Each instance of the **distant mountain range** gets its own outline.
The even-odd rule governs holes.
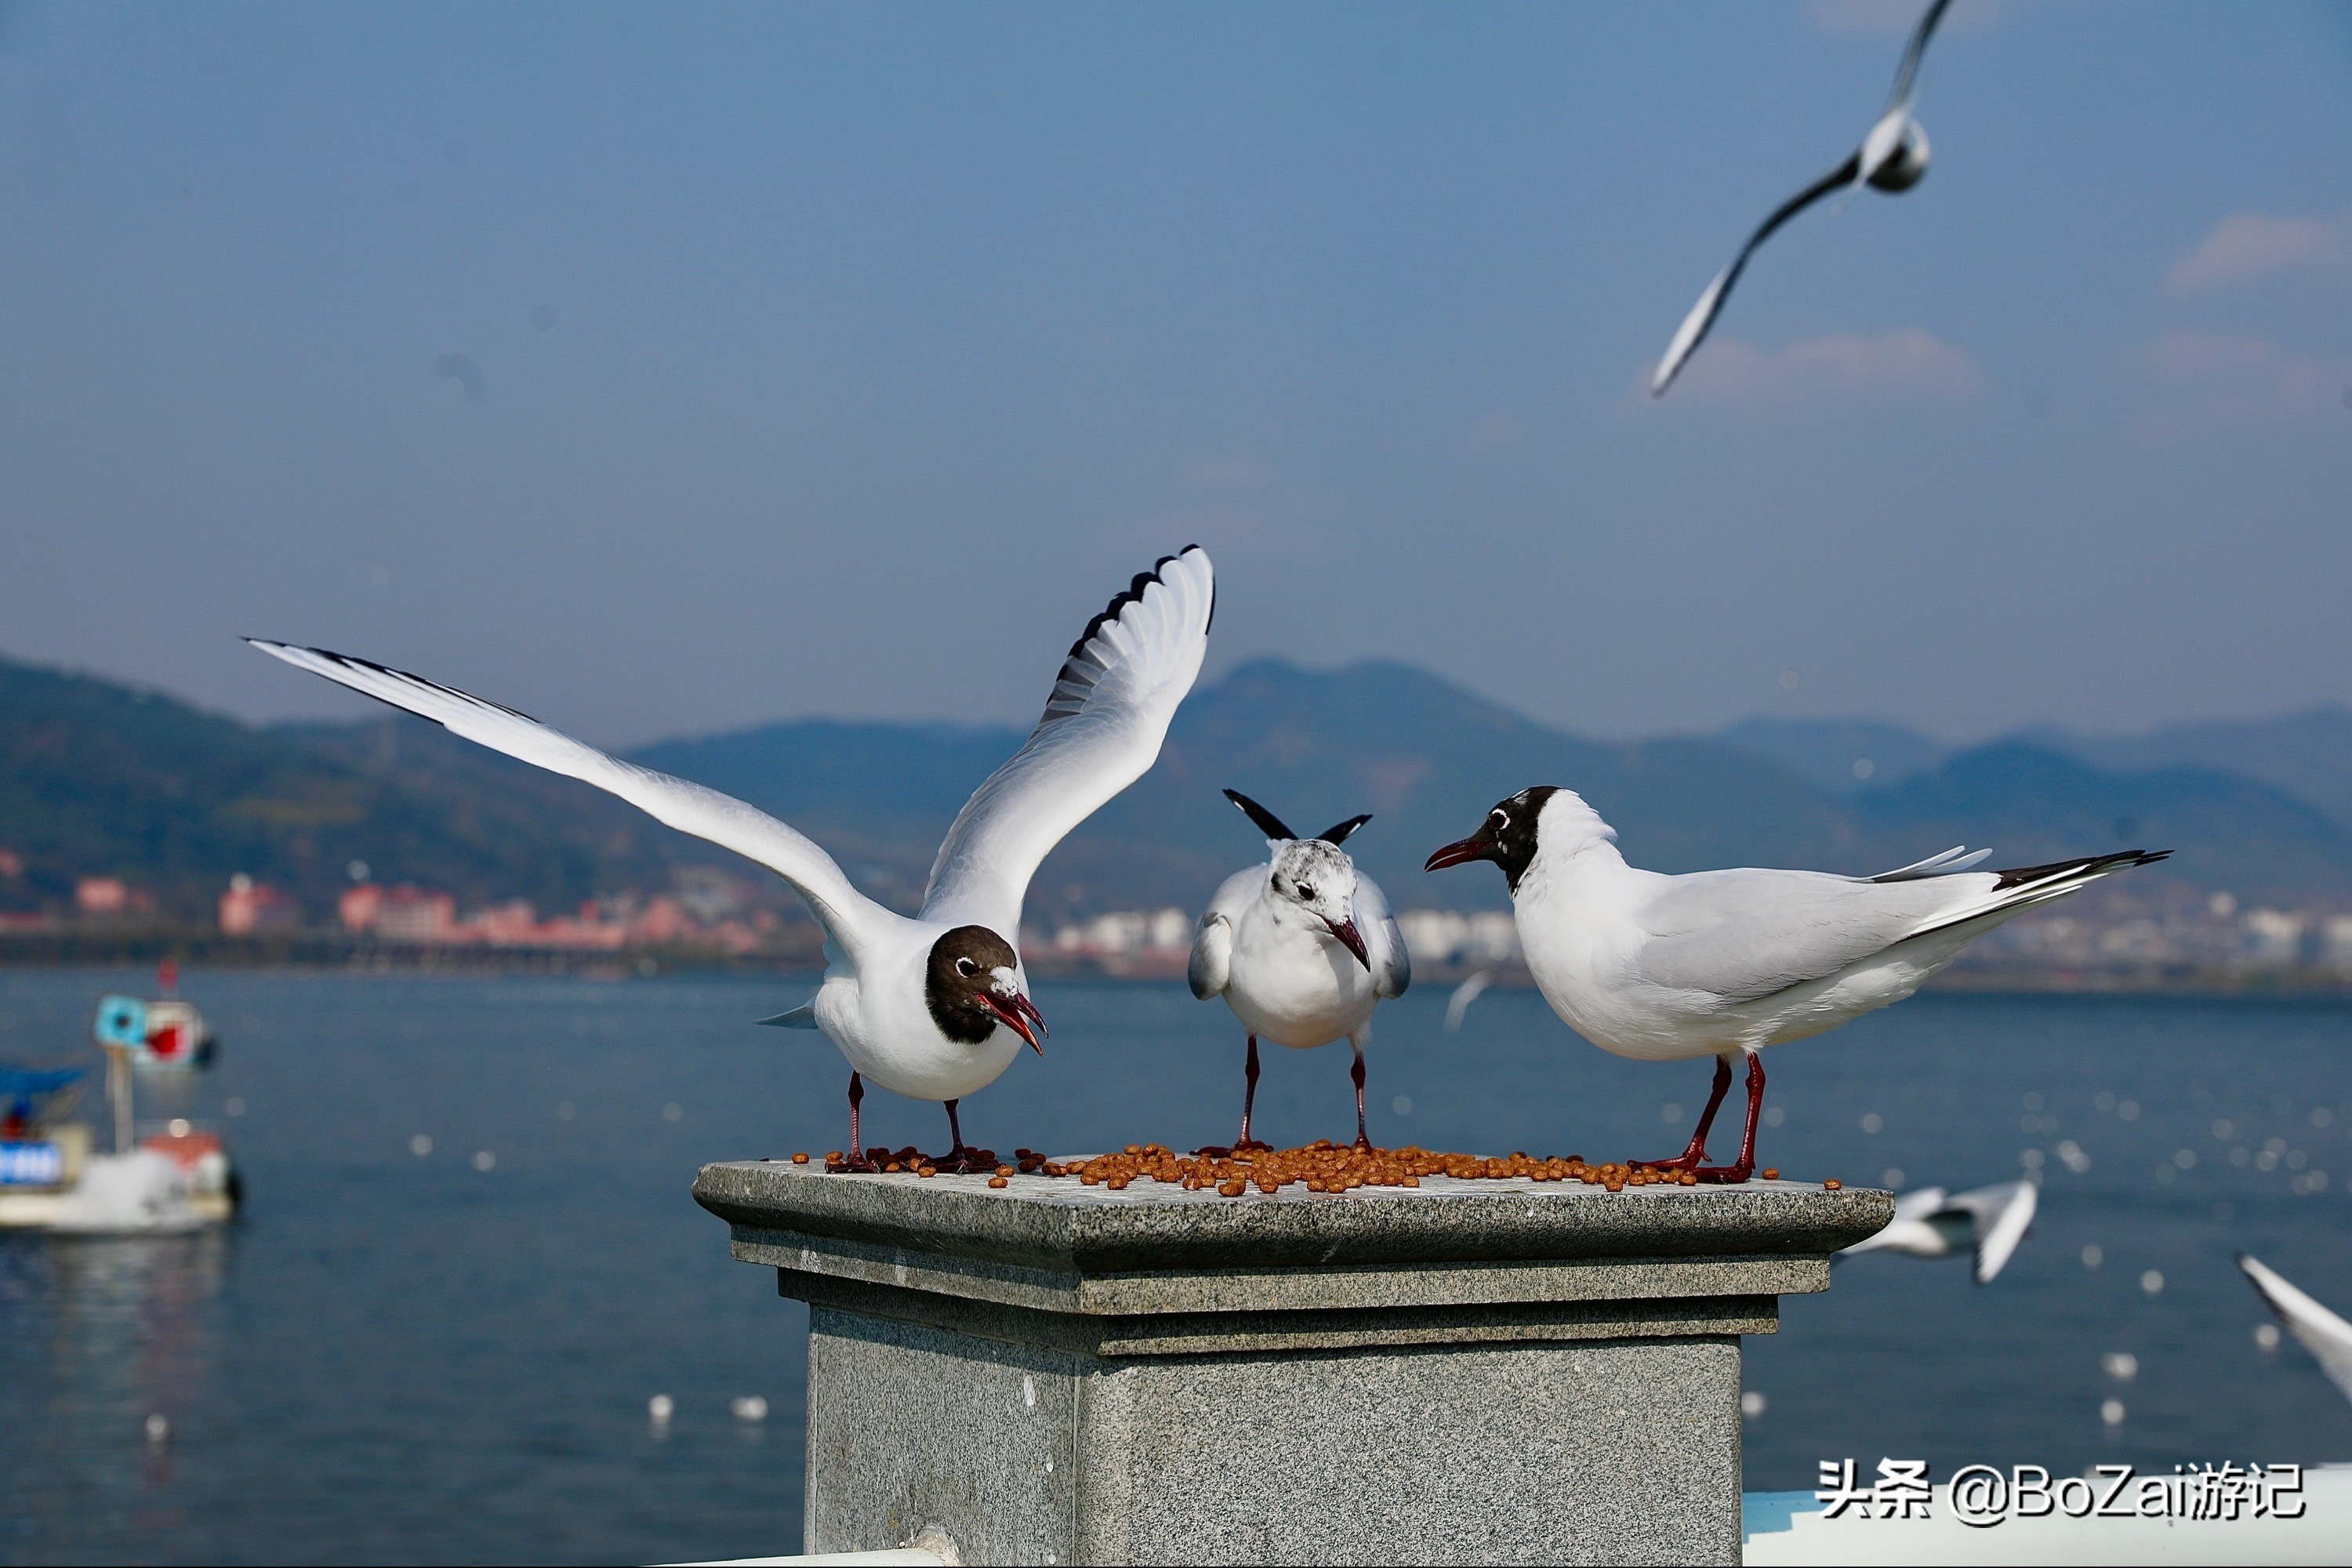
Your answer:
[[[2274,721],[2174,727],[2137,738],[2088,738],[2048,731],[1956,750],[1890,723],[1752,721],[1713,736],[1602,743],[1545,727],[1420,669],[1381,662],[1318,672],[1262,659],[1195,693],[1180,712],[1159,765],[1049,858],[1031,894],[1038,924],[1108,909],[1197,904],[1261,845],[1218,791],[1239,787],[1307,833],[1361,810],[1376,818],[1349,846],[1400,906],[1497,907],[1502,880],[1484,868],[1425,877],[1419,866],[1432,847],[1468,832],[1496,798],[1536,782],[1578,788],[1616,826],[1630,859],[1662,870],[1760,863],[1872,872],[1960,842],[1993,846],[1998,865],[2026,864],[2131,844],[2174,847],[2176,859],[2135,879],[2143,894],[2186,898],[2225,888],[2248,900],[2352,908],[2352,716],[2331,709]],[[230,873],[276,881],[322,913],[357,859],[377,878],[446,888],[465,902],[519,896],[558,909],[604,890],[665,886],[680,865],[740,864],[578,784],[541,773],[407,718],[255,728],[107,681],[0,661],[0,844],[25,860],[23,876],[0,879],[0,909],[68,900],[77,876],[120,874],[184,917],[202,919]],[[902,907],[917,900],[937,841],[971,788],[1020,742],[1019,728],[804,721],[649,745],[632,759],[728,791],[786,818],[827,846],[863,887]]]

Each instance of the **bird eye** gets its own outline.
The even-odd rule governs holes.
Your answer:
[[[1298,898],[1303,900],[1312,900],[1315,895],[1313,888],[1309,884],[1300,883],[1296,885],[1296,891]]]
[[[976,973],[977,965],[970,957],[960,957],[956,962],[956,967],[959,973],[967,976]]]
[[[1510,820],[1508,815],[1498,807],[1490,814],[1491,819],[1497,827],[1507,828]]]

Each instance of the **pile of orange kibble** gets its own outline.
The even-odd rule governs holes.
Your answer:
[[[1424,1177],[1445,1176],[1460,1180],[1528,1179],[1537,1182],[1575,1181],[1613,1191],[1649,1184],[1698,1184],[1689,1173],[1654,1172],[1625,1163],[1590,1164],[1580,1156],[1538,1158],[1518,1152],[1502,1159],[1427,1150],[1411,1144],[1398,1149],[1361,1148],[1320,1140],[1303,1147],[1181,1155],[1159,1143],[1129,1144],[1121,1151],[1077,1162],[1059,1163],[1022,1150],[1021,1173],[1076,1178],[1081,1184],[1121,1190],[1139,1178],[1234,1198],[1254,1188],[1265,1195],[1297,1184],[1312,1193],[1343,1193],[1357,1187],[1418,1187]]]
[[[1309,1193],[1344,1193],[1358,1187],[1419,1187],[1423,1177],[1446,1176],[1460,1180],[1528,1179],[1538,1183],[1576,1182],[1617,1193],[1629,1186],[1701,1184],[1692,1172],[1653,1169],[1635,1163],[1589,1163],[1580,1155],[1538,1158],[1520,1152],[1503,1158],[1423,1150],[1413,1144],[1396,1149],[1364,1148],[1322,1141],[1292,1149],[1205,1150],[1184,1156],[1160,1143],[1129,1144],[1120,1152],[1059,1163],[1033,1149],[1016,1149],[1014,1165],[998,1164],[987,1185],[1003,1189],[1015,1173],[1076,1179],[1085,1185],[1123,1190],[1139,1178],[1227,1197],[1243,1197],[1253,1188],[1268,1196],[1286,1186],[1302,1185]],[[878,1149],[871,1152],[887,1172],[929,1177],[938,1173],[931,1162],[910,1149],[896,1152]],[[1766,1180],[1779,1179],[1777,1168],[1758,1173]],[[828,1155],[828,1167],[839,1169],[838,1153]],[[807,1163],[807,1155],[794,1154],[794,1163]]]

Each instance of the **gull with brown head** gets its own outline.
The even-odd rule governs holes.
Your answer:
[[[1066,834],[1149,770],[1202,664],[1214,606],[1214,576],[1206,552],[1192,545],[1139,574],[1087,624],[1062,663],[1043,716],[1019,752],[977,788],[940,846],[919,913],[905,917],[861,893],[824,850],[784,823],[720,792],[617,760],[514,710],[401,670],[325,650],[248,638],[272,656],[431,721],[492,749],[609,791],[671,826],[733,850],[777,872],[803,897],[825,931],[828,968],[813,1001],[762,1023],[822,1030],[850,1060],[850,1141],[840,1168],[870,1171],[877,1152],[859,1148],[862,1084],[868,1078],[904,1096],[945,1103],[953,1145],[936,1169],[963,1169],[989,1163],[961,1140],[959,1100],[996,1079],[1024,1045],[1041,1053],[1045,1024],[1032,1000],[1015,943],[1027,887],[1040,861]]]

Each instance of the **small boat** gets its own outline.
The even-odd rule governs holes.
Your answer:
[[[233,1218],[242,1195],[240,1178],[219,1131],[199,1126],[187,1116],[173,1116],[142,1133],[133,1108],[137,1087],[142,1080],[162,1099],[183,1103],[192,1099],[193,1076],[213,1061],[215,1042],[194,1005],[172,996],[176,969],[167,961],[159,977],[166,995],[154,1001],[114,994],[100,999],[92,1034],[105,1056],[114,1136],[112,1152],[99,1152],[89,1125],[67,1119],[82,1095],[83,1068],[35,1069],[0,1065],[0,1228],[33,1228],[69,1234],[150,1234],[188,1231]]]

